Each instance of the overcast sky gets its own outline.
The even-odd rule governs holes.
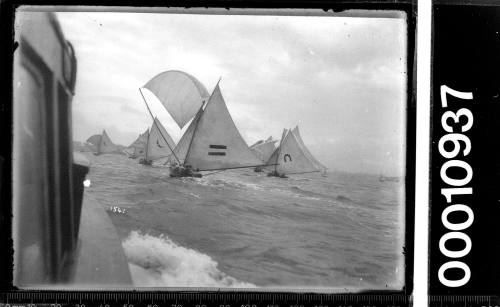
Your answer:
[[[402,18],[376,18],[265,16],[127,13],[57,13],[64,32],[74,46],[78,61],[77,85],[73,105],[73,132],[75,141],[83,141],[105,129],[115,143],[128,145],[152,123],[138,89],[158,73],[173,69],[185,71],[199,79],[210,93],[221,76],[220,88],[237,127],[249,145],[270,135],[280,139],[282,129],[299,125],[305,144],[320,161],[332,170],[393,175],[401,175],[404,171],[406,92],[406,20]],[[154,96],[147,92],[146,97],[153,110],[176,142],[183,133]]]

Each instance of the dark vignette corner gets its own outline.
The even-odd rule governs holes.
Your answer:
[[[11,202],[12,194],[12,185],[11,181],[12,163],[11,151],[12,145],[12,72],[13,55],[17,46],[14,41],[13,23],[14,19],[14,10],[15,6],[12,2],[6,1],[0,1],[0,47],[0,74],[1,76],[0,89],[0,193],[0,289],[12,289],[13,249],[13,245],[11,232],[12,210]]]

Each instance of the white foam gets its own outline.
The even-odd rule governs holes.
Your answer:
[[[256,286],[249,283],[242,282],[222,272],[217,268],[218,263],[209,256],[198,251],[180,246],[173,242],[166,236],[162,236],[158,237],[147,234],[142,234],[136,231],[132,231],[122,244],[130,265],[129,265],[134,285],[141,287],[145,286],[162,287],[223,287],[250,288]]]

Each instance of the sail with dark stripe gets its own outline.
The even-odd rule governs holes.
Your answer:
[[[263,164],[261,160],[251,151],[241,135],[232,119],[222,95],[218,84],[209,99],[205,108],[197,121],[192,133],[193,135],[186,156],[184,164],[189,165],[196,170],[218,170],[258,166]]]

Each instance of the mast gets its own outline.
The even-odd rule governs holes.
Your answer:
[[[196,120],[196,121],[193,133],[186,153],[184,161],[184,166],[186,163],[187,157],[188,157],[190,152],[193,141],[195,138],[196,133],[201,116],[199,116]],[[208,107],[208,102],[210,101],[210,97],[212,96],[220,82],[222,77],[220,77],[209,98],[208,97],[207,105]],[[203,103],[204,105],[203,101],[202,104],[201,108],[203,108]],[[181,162],[178,159],[179,163]]]
[[[275,171],[277,174],[277,167],[279,163],[278,164],[279,157],[281,153],[281,149],[284,139],[286,135],[287,129],[284,129],[283,134],[282,132],[282,137],[280,141],[280,144],[277,149],[277,154],[275,164]]]
[[[160,131],[160,134],[167,145],[175,158],[180,165],[180,161],[169,144],[165,137],[161,132],[149,107],[142,92],[141,88],[139,88],[139,90],[143,99],[144,102],[156,128]],[[147,157],[147,148],[146,150],[146,159]],[[148,136],[148,143],[149,141],[149,134]]]
[[[150,133],[148,133],[148,134],[145,147],[145,155],[144,157],[147,162],[148,159],[148,155],[149,145]]]

